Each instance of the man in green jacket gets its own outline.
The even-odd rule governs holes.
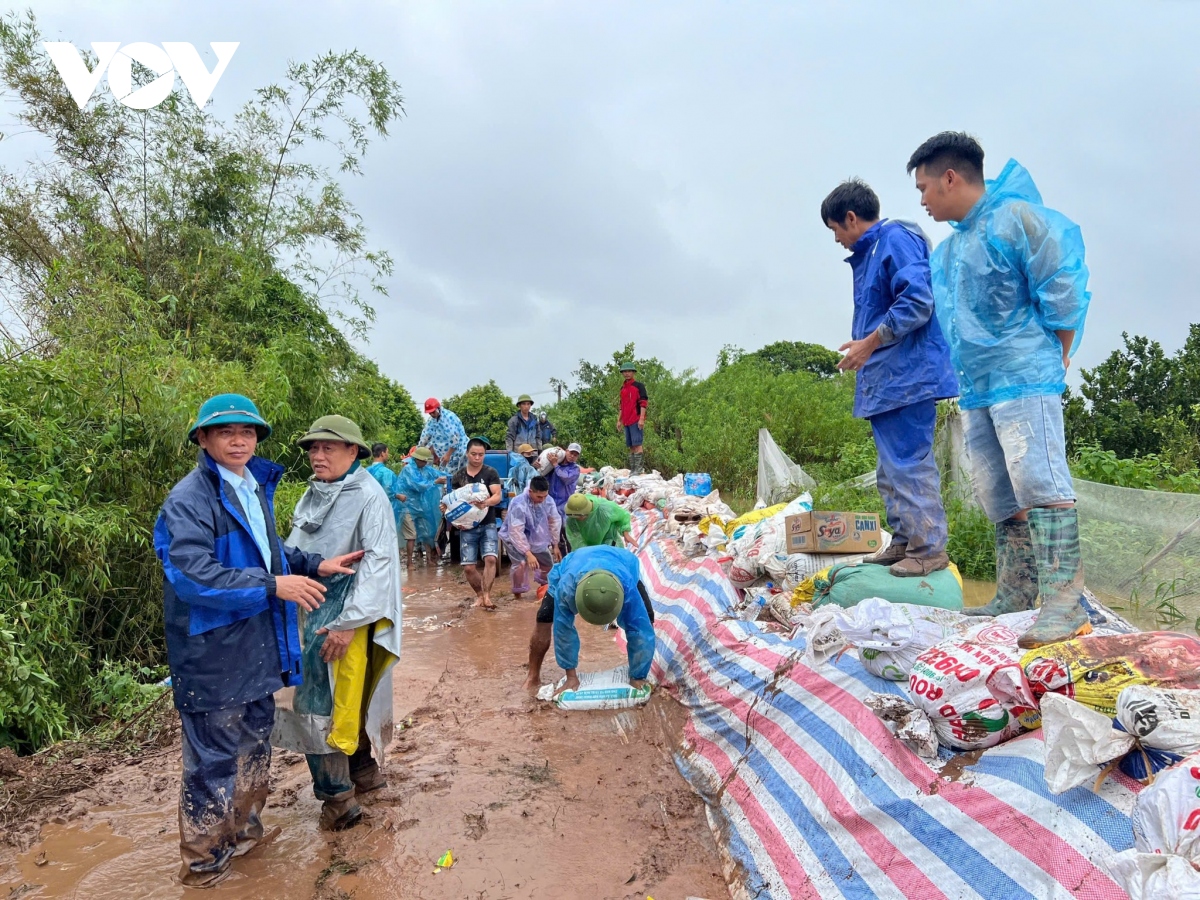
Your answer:
[[[631,534],[631,518],[629,512],[615,502],[596,496],[584,494],[573,494],[568,500],[565,507],[566,524],[564,529],[572,550],[582,547],[603,545],[620,546],[622,541],[631,549],[636,550],[636,544]]]

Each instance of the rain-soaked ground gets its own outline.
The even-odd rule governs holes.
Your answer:
[[[279,838],[234,863],[233,874],[210,895],[241,898],[429,898],[433,900],[558,900],[653,897],[662,900],[729,897],[702,804],[679,775],[672,761],[686,715],[665,692],[657,691],[646,708],[620,712],[566,712],[529,700],[521,688],[536,604],[497,591],[498,613],[467,609],[470,592],[457,568],[417,568],[405,587],[404,653],[394,675],[397,722],[408,722],[386,753],[389,787],[368,801],[366,824],[336,836],[317,830],[319,808],[301,755],[276,753],[265,824],[282,828]],[[196,896],[173,881],[179,865],[176,818],[179,752],[178,743],[158,756],[107,772],[98,785],[61,803],[27,852],[0,848],[0,900],[61,897],[130,899]],[[583,627],[581,669],[607,668],[624,661],[609,632]],[[449,870],[437,871],[434,863],[449,849],[457,862]],[[544,681],[562,677],[551,654],[543,673]]]

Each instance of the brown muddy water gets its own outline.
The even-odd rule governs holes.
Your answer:
[[[395,672],[396,721],[406,723],[387,752],[388,787],[365,800],[366,822],[337,836],[317,830],[319,810],[302,756],[276,752],[265,824],[282,828],[279,838],[233,863],[233,874],[209,893],[216,898],[427,898],[431,900],[573,900],[577,898],[724,898],[730,896],[702,805],[672,764],[686,714],[661,690],[644,709],[618,712],[566,712],[529,700],[521,688],[536,602],[514,600],[497,589],[498,613],[468,609],[471,593],[457,568],[417,568],[405,587],[404,647]],[[159,756],[107,772],[99,784],[52,809],[37,841],[24,852],[0,848],[0,898],[76,898],[125,900],[200,896],[173,881],[179,866],[176,806],[179,784],[179,744]],[[611,632],[583,626],[581,669],[607,668],[624,661]],[[562,677],[550,653],[542,680]],[[439,871],[434,863],[449,850],[455,866]]]

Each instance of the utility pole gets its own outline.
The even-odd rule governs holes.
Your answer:
[[[556,392],[557,398],[557,402],[561,404],[563,391],[566,386],[565,382],[562,379],[552,378],[549,381],[551,388]]]

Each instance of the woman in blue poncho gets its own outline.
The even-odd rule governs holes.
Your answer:
[[[403,535],[406,539],[406,567],[412,569],[414,549],[417,543],[430,550],[435,561],[438,557],[436,538],[441,519],[440,503],[445,476],[432,464],[433,454],[428,447],[415,447],[396,479],[395,486],[398,498],[403,507]]]

